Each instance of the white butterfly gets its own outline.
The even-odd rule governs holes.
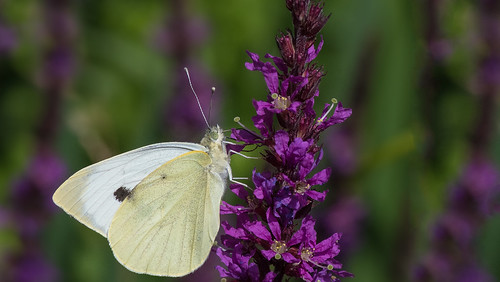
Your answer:
[[[107,238],[116,259],[129,270],[139,273],[162,276],[183,276],[192,272],[201,266],[207,258],[213,245],[220,226],[219,212],[221,200],[228,177],[232,180],[229,156],[226,150],[223,131],[217,126],[209,129],[200,144],[178,142],[154,144],[124,153],[84,168],[73,175],[60,186],[53,196],[53,201],[65,211],[90,228]]]
[[[209,130],[200,144],[190,143],[160,143],[147,146],[107,159],[78,171],[58,188],[53,197],[54,202],[65,211],[87,226],[107,238],[116,259],[128,269],[135,272],[161,276],[183,276],[193,271],[202,265],[207,258],[218,231],[220,223],[219,217],[220,201],[226,186],[227,177],[231,175],[228,155],[223,141],[224,137],[221,129],[217,126]]]

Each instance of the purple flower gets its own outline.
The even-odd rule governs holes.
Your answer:
[[[273,198],[272,198],[274,191],[275,186],[276,188],[277,179],[268,173],[257,173],[254,169],[252,179],[255,186],[254,195],[256,199],[263,200],[269,205],[273,203]]]
[[[261,221],[249,221],[244,224],[244,228],[251,234],[260,239],[259,243],[268,247],[260,251],[263,256],[268,260],[274,258],[278,260],[282,259],[289,263],[293,263],[298,260],[289,252],[286,242],[282,240],[281,235],[281,229],[279,224],[276,218],[269,208],[266,214],[271,232],[265,227]]]
[[[220,266],[216,266],[217,271],[218,270],[221,277],[230,277],[242,281],[258,281],[259,275],[259,271],[258,266],[254,263],[250,262],[251,257],[255,254],[255,250],[245,254],[243,254],[243,248],[241,244],[237,244],[234,248],[233,252],[223,251],[220,247],[216,252],[223,264],[227,266],[227,269]]]
[[[268,88],[264,100],[253,100],[256,113],[252,120],[257,132],[252,131],[240,123],[241,128],[233,129],[231,137],[237,141],[263,148],[262,157],[271,167],[263,172],[252,171],[252,188],[236,184],[230,186],[231,191],[245,202],[241,205],[232,205],[223,201],[220,213],[236,215],[236,227],[225,221],[221,224],[225,233],[221,237],[221,247],[216,251],[225,267],[218,267],[221,276],[248,281],[284,280],[293,277],[299,277],[308,281],[316,280],[337,281],[341,277],[348,277],[352,274],[340,270],[342,266],[335,258],[340,253],[339,242],[341,236],[338,232],[318,243],[314,227],[315,221],[309,214],[314,204],[324,200],[328,189],[319,187],[327,182],[331,174],[331,169],[327,168],[314,172],[323,156],[323,151],[318,142],[320,134],[330,126],[344,122],[351,114],[351,110],[343,107],[341,103],[328,105],[319,117],[314,109],[314,99],[319,95],[318,86],[325,72],[313,62],[323,46],[323,40],[315,47],[317,34],[329,18],[323,15],[322,4],[304,0],[296,0],[285,2],[292,13],[295,29],[276,38],[282,56],[264,55],[269,61],[262,61],[256,53],[247,52],[252,61],[245,64],[247,69],[261,73]]]
[[[303,219],[301,227],[293,236],[288,243],[290,245],[299,245],[300,262],[296,266],[296,271],[300,272],[300,277],[307,281],[313,281],[314,267],[321,266],[318,272],[326,272],[330,277],[335,275],[333,272],[328,273],[328,271],[332,271],[335,269],[339,269],[343,266],[339,262],[334,259],[340,252],[338,241],[340,240],[341,234],[336,233],[319,243],[316,243],[316,231],[314,230],[315,220],[309,215]]]
[[[251,63],[245,63],[246,68],[253,71],[260,71],[263,75],[269,91],[271,93],[279,93],[280,82],[278,78],[278,73],[275,67],[271,63],[267,62],[261,62],[259,57],[257,54],[247,51],[247,52],[250,57],[252,61]]]
[[[334,114],[330,117],[325,119],[326,116],[327,118],[327,113],[331,105],[327,104],[326,104],[321,116],[315,129],[318,131],[323,131],[330,126],[344,122],[352,113],[352,109],[343,108],[342,103],[339,103],[335,109]]]

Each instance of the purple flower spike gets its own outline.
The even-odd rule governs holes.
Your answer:
[[[316,36],[329,18],[323,14],[323,4],[305,0],[286,0],[287,7],[292,13],[294,30],[276,37],[281,57],[266,54],[263,62],[256,53],[247,52],[251,60],[245,64],[247,69],[261,72],[268,90],[263,99],[252,101],[257,114],[251,118],[258,133],[245,128],[233,129],[230,137],[244,144],[262,148],[262,157],[272,168],[262,172],[253,170],[250,188],[234,184],[229,187],[245,204],[237,205],[222,202],[221,213],[236,215],[236,228],[226,222],[221,223],[225,233],[221,237],[220,249],[216,250],[224,266],[217,267],[221,276],[243,281],[278,281],[301,278],[307,281],[337,281],[344,277],[352,277],[351,273],[341,270],[342,264],[335,259],[340,252],[339,241],[342,234],[336,233],[318,243],[315,227],[316,220],[309,214],[313,206],[325,199],[328,189],[320,187],[328,181],[332,171],[331,167],[317,170],[324,151],[318,142],[320,134],[330,126],[344,122],[351,114],[351,110],[343,107],[342,103],[327,106],[320,116],[314,109],[314,100],[319,94],[319,84],[324,74],[323,69],[314,63],[324,44],[323,38],[315,47]]]

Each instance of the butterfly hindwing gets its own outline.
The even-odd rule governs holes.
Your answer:
[[[205,150],[207,149],[199,144],[178,142],[160,143],[143,147],[118,155],[82,169],[69,178],[58,188],[53,197],[55,203],[68,213],[90,228],[107,237],[108,230],[112,219],[119,207],[134,189],[139,182],[156,169],[165,163],[187,152]]]
[[[216,236],[219,228],[219,214],[220,202],[226,181],[208,168],[213,162],[207,153],[200,151],[192,151],[184,154],[164,164],[150,174],[142,181],[138,185],[124,201],[117,211],[109,229],[108,238],[110,245],[117,260],[129,269],[135,272],[163,276],[183,276],[199,268],[207,258]]]

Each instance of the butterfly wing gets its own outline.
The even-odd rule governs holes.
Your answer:
[[[212,163],[212,159],[205,152],[193,151],[182,155],[161,166],[141,182],[125,200],[116,213],[112,221],[108,236],[109,243],[117,260],[130,270],[135,272],[161,276],[183,276],[200,267],[207,258],[216,236],[219,228],[219,211],[221,198],[224,190],[225,182],[218,174],[210,171],[209,167]]]
[[[170,160],[188,152],[206,150],[202,145],[192,143],[173,142],[171,143],[159,143],[143,147],[118,155],[82,169],[65,181],[57,190],[53,196],[53,201],[65,211],[90,228],[107,237],[108,230],[112,219],[125,197],[134,189],[139,182],[156,169]]]

